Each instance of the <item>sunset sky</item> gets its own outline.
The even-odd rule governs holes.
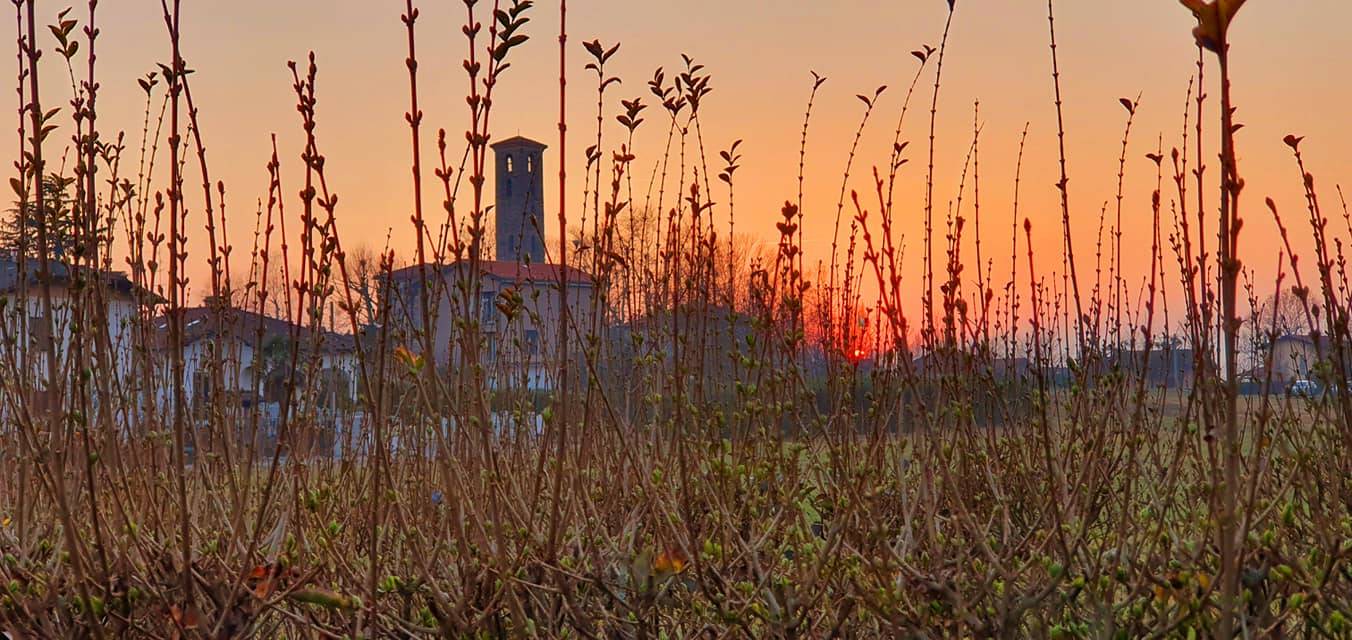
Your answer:
[[[941,0],[846,1],[728,0],[639,1],[575,0],[570,3],[570,207],[581,199],[582,151],[594,135],[595,92],[582,42],[622,43],[611,69],[624,80],[607,93],[607,134],[615,143],[619,100],[639,96],[652,105],[646,84],[656,66],[674,73],[684,52],[707,66],[714,79],[703,113],[711,166],[719,164],[715,153],[741,138],[744,158],[737,179],[738,229],[772,241],[780,203],[796,194],[797,145],[812,70],[826,77],[809,137],[807,214],[808,260],[826,259],[842,169],[863,106],[854,96],[888,85],[868,128],[850,187],[868,192],[874,164],[885,164],[902,98],[918,63],[908,52],[926,43],[937,46],[948,5]],[[401,2],[393,0],[212,0],[184,2],[184,44],[214,177],[226,181],[237,259],[247,255],[257,200],[266,196],[270,133],[278,136],[291,195],[299,184],[301,130],[286,62],[316,51],[319,63],[319,133],[346,243],[381,247],[390,232],[392,248],[407,255],[412,247],[409,133],[403,118],[408,98]],[[1145,153],[1180,144],[1184,99],[1196,56],[1191,15],[1174,0],[1062,0],[1056,5],[1077,248],[1082,260],[1091,261],[1100,208],[1112,205],[1125,112],[1118,98],[1143,96],[1128,157],[1124,234],[1128,269],[1140,277],[1149,261],[1150,194],[1156,177]],[[1318,178],[1327,216],[1337,216],[1336,183],[1352,179],[1350,3],[1345,0],[1253,0],[1243,9],[1232,32],[1241,170],[1247,181],[1244,209],[1246,262],[1259,270],[1259,287],[1268,289],[1279,243],[1262,198],[1275,197],[1304,248],[1308,242],[1298,174],[1282,139],[1288,133],[1305,136],[1306,163]],[[1050,269],[1060,267],[1055,124],[1045,3],[1032,0],[958,0],[945,68],[938,129],[936,211],[943,213],[953,199],[972,134],[974,101],[980,100],[983,236],[999,257],[997,280],[1007,271],[1014,161],[1021,130],[1030,123],[1021,213],[1032,219],[1039,258]],[[117,0],[100,3],[100,122],[139,139],[144,98],[134,81],[170,57],[158,1]],[[526,29],[532,39],[516,51],[494,105],[495,138],[521,134],[547,143],[546,171],[557,168],[557,4],[539,2]],[[418,40],[427,150],[441,126],[460,144],[466,127],[463,4],[421,1]],[[932,62],[920,84],[903,136],[911,142],[898,196],[910,277],[918,274]],[[635,148],[638,174],[645,179],[660,155],[667,126],[651,107]],[[55,55],[44,58],[45,104],[53,107],[69,100],[69,85]],[[1208,118],[1214,121],[1219,95],[1210,64]],[[1207,140],[1211,186],[1219,170],[1214,139]],[[205,252],[200,220],[191,235],[197,251]],[[548,180],[547,207],[555,212],[554,181]],[[53,16],[61,3],[43,2]]]

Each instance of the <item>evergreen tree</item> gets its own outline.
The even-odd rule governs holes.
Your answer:
[[[31,258],[39,256],[38,229],[45,220],[47,226],[48,256],[54,260],[66,259],[75,249],[79,240],[79,230],[75,224],[73,203],[68,191],[75,180],[55,174],[50,174],[43,179],[42,211],[36,210],[36,203],[32,197],[25,202],[17,202],[11,207],[0,231],[0,249],[16,256],[22,247]]]

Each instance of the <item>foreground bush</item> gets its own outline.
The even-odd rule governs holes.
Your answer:
[[[1345,452],[1352,429],[1348,303],[1341,238],[1329,229],[1296,136],[1286,138],[1304,180],[1319,279],[1306,282],[1288,242],[1273,298],[1261,304],[1237,250],[1242,190],[1231,101],[1228,28],[1243,0],[1184,1],[1197,20],[1198,70],[1186,117],[1195,138],[1146,155],[1156,173],[1151,222],[1150,270],[1141,296],[1127,295],[1118,219],[1100,215],[1115,258],[1075,259],[1064,153],[1060,184],[1064,275],[1035,258],[1032,223],[1011,230],[1010,281],[989,282],[990,265],[963,265],[964,211],[934,222],[934,126],[954,1],[938,48],[921,47],[887,167],[875,171],[869,196],[841,189],[830,265],[804,266],[802,196],[782,206],[772,247],[757,250],[714,221],[732,221],[739,142],[718,153],[713,186],[699,119],[713,79],[689,57],[671,78],[659,68],[648,86],[658,105],[622,99],[623,142],[597,135],[587,152],[586,205],[571,218],[562,204],[551,262],[588,274],[587,299],[567,304],[545,344],[519,331],[542,314],[519,286],[483,297],[492,93],[526,34],[532,2],[467,3],[469,125],[461,164],[444,129],[434,157],[423,152],[416,51],[417,8],[406,1],[416,255],[408,261],[421,288],[395,288],[395,253],[346,250],[322,152],[317,60],[291,65],[304,144],[302,189],[282,185],[282,152],[269,158],[270,194],[257,216],[247,273],[232,273],[223,186],[212,183],[180,41],[178,0],[162,5],[173,59],[142,81],[147,119],[135,178],[122,136],[101,135],[94,105],[98,1],[79,22],[66,12],[49,31],[73,81],[73,121],[61,124],[40,98],[38,29],[31,0],[18,3],[22,147],[0,327],[0,628],[15,637],[1196,637],[1348,636],[1352,592],[1352,470]],[[894,205],[894,187],[908,160],[905,119],[916,86],[933,71],[924,211]],[[1219,70],[1220,196],[1211,204],[1201,157],[1208,69]],[[650,112],[669,132],[646,193],[635,192],[633,135]],[[209,300],[194,310],[187,300],[187,227],[208,228]],[[903,283],[894,220],[924,215],[924,281]],[[616,81],[605,72],[619,45],[583,44],[604,123]],[[1311,365],[1287,380],[1277,344],[1293,335],[1309,342]],[[437,222],[424,206],[423,162],[431,162],[444,203]],[[49,159],[67,126],[74,175],[54,173]],[[538,352],[545,364],[523,374],[497,354]],[[1124,173],[1137,101],[1127,100],[1120,170]],[[350,378],[333,374],[338,342],[356,362]],[[822,77],[814,77],[801,135],[805,146]],[[1056,109],[1063,109],[1049,2]],[[1171,318],[1163,300],[1174,285],[1185,303]],[[560,113],[559,155],[567,158],[566,114]],[[558,268],[557,293],[567,300],[569,269]],[[882,90],[861,97],[866,123]],[[1277,204],[1267,207],[1288,240]],[[226,387],[246,374],[253,389]],[[453,310],[443,326],[430,309]]]

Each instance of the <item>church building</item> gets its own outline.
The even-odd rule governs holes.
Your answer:
[[[471,277],[471,261],[426,266],[427,282],[422,281],[418,264],[395,271],[388,291],[395,297],[390,308],[400,329],[399,342],[416,353],[423,348],[423,303],[431,308],[432,350],[430,361],[441,370],[459,363],[461,348],[457,319],[476,314],[481,335],[480,360],[491,388],[521,388],[540,391],[553,389],[559,355],[559,317],[566,305],[573,326],[588,328],[593,307],[593,278],[579,269],[549,263],[544,240],[547,217],[544,210],[544,144],[519,136],[492,144],[495,159],[494,258],[478,261],[478,296],[467,304],[463,298],[464,278]],[[559,297],[559,280],[566,282],[566,297]],[[576,339],[569,351],[578,351]]]

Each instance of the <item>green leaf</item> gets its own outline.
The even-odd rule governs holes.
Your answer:
[[[820,513],[813,505],[809,499],[803,499],[798,501],[799,509],[810,524],[817,524],[822,522],[822,518]]]

